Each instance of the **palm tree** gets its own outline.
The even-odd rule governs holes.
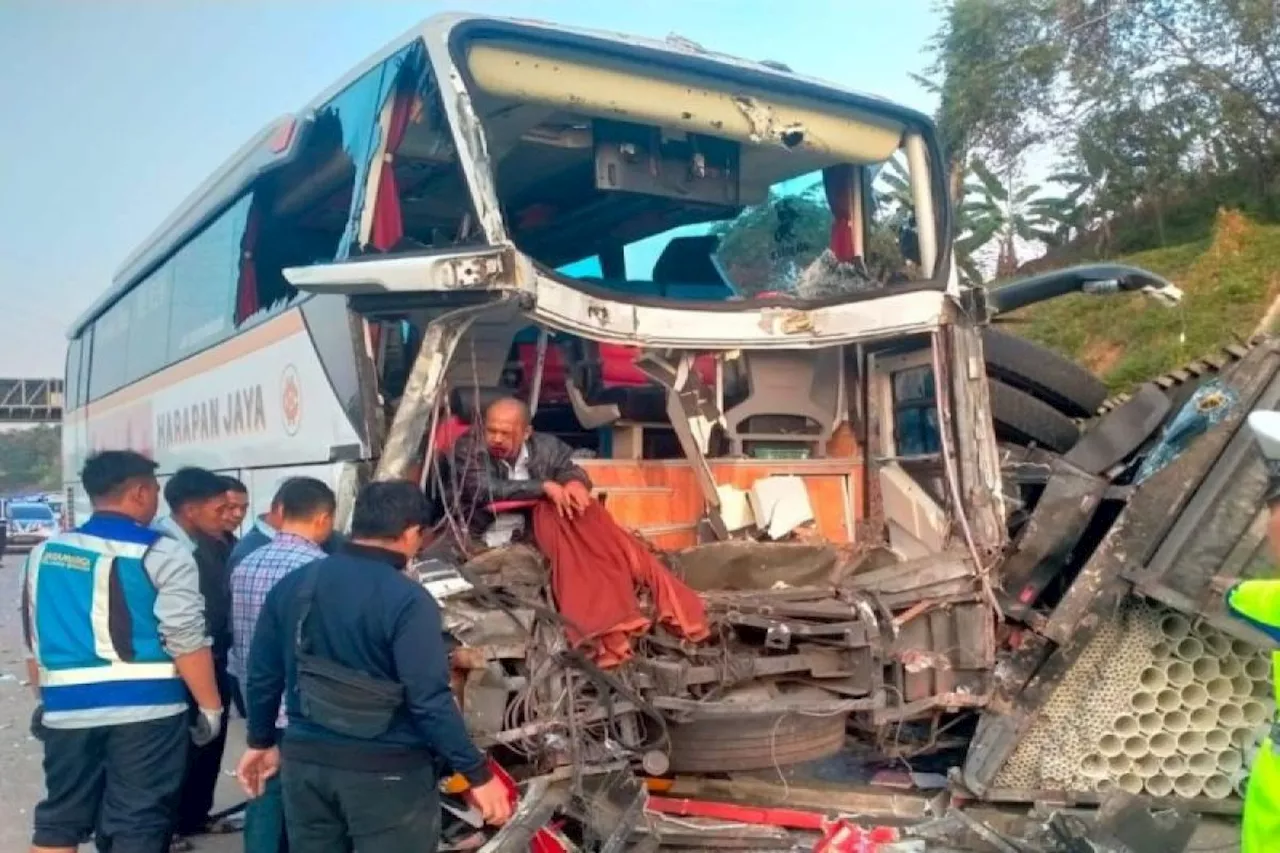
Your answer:
[[[1018,266],[1018,242],[1040,242],[1054,245],[1058,240],[1054,219],[1047,214],[1057,209],[1053,200],[1038,196],[1042,187],[1038,184],[1018,186],[1015,170],[1009,169],[1003,181],[977,156],[970,161],[971,172],[977,180],[966,184],[965,200],[961,205],[959,218],[961,227],[967,229],[967,234],[957,241],[957,255],[973,254],[993,240],[997,242],[996,278],[1005,277],[1016,273]],[[970,279],[974,278],[973,271],[969,270]]]

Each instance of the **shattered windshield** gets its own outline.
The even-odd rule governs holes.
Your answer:
[[[841,249],[828,187],[832,182],[821,169],[772,185],[764,203],[748,206],[731,218],[675,227],[624,246],[624,277],[606,275],[598,254],[558,267],[560,274],[636,294],[677,299],[730,299],[787,293],[807,300],[862,293],[922,278],[915,248],[915,222],[905,165],[895,158],[885,166],[865,170],[872,183],[869,208],[874,212],[855,235],[857,216],[848,227],[852,241]]]
[[[928,229],[925,252],[918,246],[912,198],[928,208],[921,213],[941,226],[929,162],[937,159],[927,123],[908,120],[890,105],[853,104],[842,95],[815,89],[802,97],[787,95],[754,79],[735,86],[677,63],[641,64],[610,49],[497,39],[472,41],[466,51],[474,109],[486,136],[488,159],[507,238],[542,267],[602,289],[641,298],[719,300],[785,294],[805,299],[856,297],[934,275],[937,228]],[[922,253],[930,269],[920,270]]]

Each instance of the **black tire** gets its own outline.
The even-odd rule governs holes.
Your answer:
[[[1089,417],[1094,415],[1108,395],[1108,390],[1103,382],[1083,367],[1054,351],[1033,342],[998,329],[988,327],[983,330],[984,354],[989,376],[1000,380],[1011,386],[1027,392],[1071,417]]]
[[[846,743],[845,727],[847,715],[815,716],[801,714],[769,715],[705,719],[669,725],[671,748],[670,771],[701,773],[759,770],[824,758],[839,752]]]
[[[991,379],[989,385],[992,414],[997,437],[1002,440],[1024,445],[1033,444],[1058,453],[1066,453],[1079,440],[1079,428],[1073,420],[1053,407],[1026,392],[997,380]]]

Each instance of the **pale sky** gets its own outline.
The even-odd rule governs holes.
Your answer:
[[[0,376],[62,376],[66,327],[106,288],[119,265],[195,187],[266,122],[301,107],[362,60],[434,12],[462,9],[659,37],[674,32],[719,52],[785,62],[796,71],[932,111],[933,99],[908,76],[929,64],[923,47],[937,25],[931,0],[655,0],[625,3],[578,0],[499,0],[439,2],[285,0],[0,0],[0,295]]]

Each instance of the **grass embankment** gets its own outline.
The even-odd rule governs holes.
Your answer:
[[[1129,390],[1136,384],[1173,369],[1222,346],[1247,340],[1255,331],[1273,301],[1280,297],[1280,225],[1260,225],[1231,210],[1219,213],[1210,239],[1122,256],[1116,261],[1147,268],[1171,280],[1186,293],[1182,307],[1168,309],[1141,295],[1067,296],[1018,312],[1019,323],[1006,328],[1070,356],[1102,377],[1113,391]]]

